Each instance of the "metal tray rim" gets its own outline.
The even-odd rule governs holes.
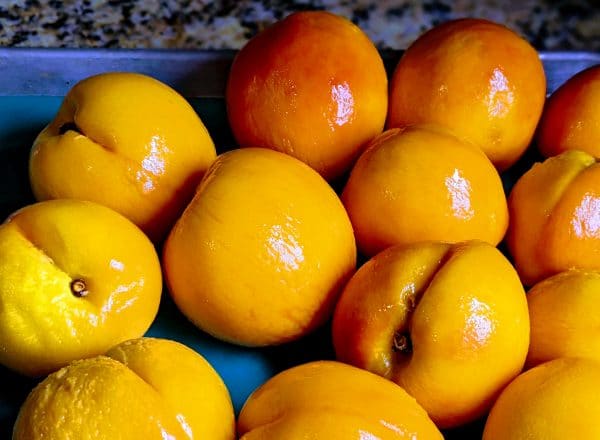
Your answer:
[[[110,71],[132,71],[150,75],[173,87],[186,97],[223,97],[230,65],[237,51],[231,50],[147,49],[63,48],[0,48],[0,70],[3,80],[0,84],[0,96],[63,96],[79,80],[98,73]],[[538,52],[546,70],[548,81],[548,91],[554,90],[568,78],[572,73],[600,63],[600,53],[581,51],[544,51]],[[404,51],[385,50],[380,53],[390,73]]]

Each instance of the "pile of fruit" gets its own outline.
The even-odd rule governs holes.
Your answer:
[[[38,202],[16,211],[0,227],[0,363],[16,372],[41,379],[22,405],[14,428],[13,439],[105,438],[110,439],[441,439],[443,431],[486,417],[483,439],[599,439],[600,381],[600,203],[600,65],[577,74],[546,100],[546,78],[538,54],[526,41],[502,25],[479,19],[454,20],[431,29],[405,51],[389,81],[380,55],[366,35],[348,20],[323,11],[292,14],[254,37],[235,57],[226,86],[227,118],[239,148],[217,155],[211,136],[189,103],[173,89],[146,75],[110,72],[82,80],[69,91],[56,116],[34,141],[29,164],[31,188]],[[221,341],[253,347],[287,344],[329,323],[337,361],[319,360],[290,368],[269,379],[250,396],[236,419],[227,387],[202,355],[178,342],[144,336],[158,313],[163,283],[185,319]],[[547,157],[520,176],[507,198],[499,172],[511,169],[530,147]]]

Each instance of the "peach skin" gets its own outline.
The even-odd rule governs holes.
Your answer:
[[[125,340],[142,336],[152,323],[158,311],[162,288],[161,270],[158,256],[151,242],[141,230],[125,217],[106,207],[92,202],[70,199],[59,199],[36,203],[16,211],[0,227],[0,363],[22,374],[36,376],[50,373],[74,360],[102,354],[111,347]]]
[[[239,52],[234,60],[228,80],[226,92],[227,113],[234,136],[242,147],[266,147],[292,155],[308,164],[329,180],[339,177],[348,170],[369,141],[383,130],[387,109],[388,93],[386,72],[380,55],[365,33],[347,19],[322,11],[296,12],[269,27],[250,40]]]
[[[161,241],[191,198],[203,174],[217,154],[211,137],[191,105],[173,89],[151,77],[134,73],[110,72],[89,77],[76,84],[67,94],[55,118],[38,136],[34,142],[30,157],[30,180],[33,192],[37,200],[72,198],[94,201],[109,207],[124,215],[136,224],[155,242]]]
[[[392,77],[387,128],[400,127],[423,123],[439,125],[451,130],[456,136],[466,140],[482,149],[499,170],[507,169],[522,155],[530,143],[542,112],[546,94],[546,80],[543,66],[536,51],[527,41],[505,26],[482,19],[467,18],[449,21],[430,30],[417,39],[406,51],[401,58]]]
[[[600,157],[600,118],[599,114],[600,102],[600,64],[580,72],[567,80],[564,84],[555,91],[548,100],[541,118],[536,139],[539,150],[546,157],[557,155],[569,149],[575,149],[587,152],[597,158]]]
[[[153,338],[138,338],[124,342],[110,349],[107,354],[74,362],[47,377],[29,395],[21,408],[14,427],[13,440],[47,439],[52,440],[95,438],[119,440],[143,439],[147,440],[188,439],[235,440],[234,412],[228,391],[218,374],[203,357],[191,349],[175,341]]]
[[[531,331],[531,340],[526,365],[530,367],[561,357],[584,357],[600,361],[600,317],[598,313],[600,301],[600,272],[596,271],[574,269],[557,274],[538,283],[531,288],[527,295],[529,308]]]
[[[393,383],[361,369],[333,361],[316,361],[288,369],[268,380],[249,397],[240,414],[237,425],[240,440],[277,440],[285,438],[289,440],[316,439],[343,440],[352,438],[389,440],[398,439],[441,440],[443,437],[426,413],[403,389]]]
[[[456,242],[471,239],[480,239],[496,246],[502,239],[508,225],[508,211],[505,194],[500,177],[491,162],[480,150],[433,126],[416,126],[403,129],[391,129],[376,138],[358,160],[342,193],[342,199],[353,225],[359,249],[366,255],[371,256],[391,245],[412,243],[425,240],[437,240]]]
[[[600,167],[592,156],[587,153],[575,150],[570,150],[535,164],[517,181],[512,190],[508,201],[511,219],[507,239],[507,244],[523,283],[530,286],[543,279],[563,271],[575,268],[588,269],[600,269]]]
[[[529,320],[525,293],[516,272],[507,259],[492,245],[479,241],[468,241],[455,244],[436,242],[423,242],[406,246],[394,246],[378,254],[362,266],[349,281],[337,305],[333,320],[333,342],[338,359],[388,378],[401,386],[419,402],[439,427],[450,428],[469,422],[482,415],[489,409],[497,395],[522,369],[529,345]]]
[[[194,198],[172,230],[163,249],[163,267],[170,293],[180,310],[200,328],[218,338],[241,345],[258,346],[279,344],[300,338],[328,319],[344,284],[354,272],[356,264],[356,248],[351,223],[337,194],[316,171],[294,157],[265,148],[245,148],[230,151],[219,156],[205,175]]]
[[[600,426],[597,415],[600,411],[600,364],[589,359],[575,358],[560,358],[540,365],[520,375],[504,389],[492,408],[486,422],[482,440],[551,440],[574,439],[593,439],[600,438]]]

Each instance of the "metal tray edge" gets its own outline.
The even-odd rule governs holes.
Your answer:
[[[131,71],[150,75],[173,87],[186,97],[223,97],[230,65],[236,53],[236,50],[186,50],[154,49],[73,49],[51,48],[0,48],[0,74],[3,80],[0,84],[0,96],[63,96],[78,81],[92,75],[109,71]],[[600,63],[600,52],[540,52],[540,57],[544,65],[548,82],[547,91],[554,90],[576,72]],[[390,73],[400,58],[402,51],[380,51],[386,67]]]

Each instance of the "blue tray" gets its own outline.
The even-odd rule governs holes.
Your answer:
[[[172,86],[187,98],[205,123],[220,152],[233,148],[235,144],[227,123],[223,96],[228,70],[234,55],[232,51],[71,50],[56,49],[0,49],[0,74],[3,80],[0,84],[0,222],[15,210],[34,201],[29,185],[27,168],[29,151],[35,137],[54,116],[66,91],[79,80],[94,74],[107,71],[133,71],[148,74]],[[251,392],[275,373],[293,365],[316,359],[333,359],[334,355],[330,340],[329,325],[325,326],[300,341],[277,347],[258,349],[240,347],[218,341],[197,329],[177,309],[165,289],[158,317],[146,335],[178,340],[204,355],[219,373],[228,387],[237,414]],[[32,380],[0,367],[0,438],[10,438],[13,423],[20,406],[38,380]],[[548,78],[548,92],[552,91],[573,74],[589,66],[600,63],[600,54],[584,53],[543,53],[542,57]],[[537,157],[534,149],[530,149],[524,158],[514,167],[502,176],[507,192],[516,178],[526,170]],[[482,420],[466,427],[446,433],[448,438],[480,438]],[[383,52],[383,57],[390,72],[400,58],[400,52]]]

